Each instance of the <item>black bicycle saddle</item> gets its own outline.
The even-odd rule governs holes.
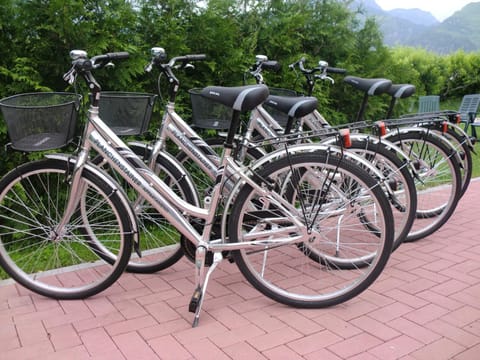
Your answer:
[[[235,110],[243,112],[252,110],[257,106],[265,101],[269,94],[268,86],[261,84],[257,85],[252,85],[233,87],[210,86],[202,89],[201,94],[202,96],[211,100],[222,104]]]
[[[314,97],[301,97],[303,96],[295,97],[282,96],[274,95],[270,95],[265,102],[263,106],[268,106],[274,108],[279,111],[291,117],[297,118],[302,117],[312,112],[317,108],[318,104],[318,100]]]
[[[382,94],[388,91],[392,84],[391,80],[386,79],[382,78],[364,78],[353,76],[347,76],[346,76],[343,81],[362,91],[367,93],[369,95],[377,95]]]

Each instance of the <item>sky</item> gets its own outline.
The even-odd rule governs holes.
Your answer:
[[[440,21],[442,21],[453,14],[455,12],[459,10],[469,3],[473,2],[477,2],[477,0],[375,0],[378,5],[384,10],[389,10],[397,8],[404,9],[410,9],[417,8],[429,12]]]

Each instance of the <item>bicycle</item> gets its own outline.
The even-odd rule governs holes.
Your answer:
[[[439,136],[438,124],[444,122],[445,115],[428,117],[422,116],[402,121],[393,120],[383,122],[381,126],[389,125],[388,132],[385,127],[380,131],[384,132],[381,137],[372,141],[385,144],[399,154],[406,167],[412,172],[417,190],[417,215],[410,231],[403,241],[415,241],[429,235],[440,228],[452,214],[460,197],[462,182],[459,163],[460,157],[451,143],[445,139],[443,130]],[[390,92],[392,98],[402,93],[404,97],[413,93],[411,84],[394,85],[387,79],[367,79],[351,76],[347,76],[344,81],[365,94],[356,119],[357,123],[363,119],[369,96],[374,95],[379,95]],[[312,69],[307,69],[303,66],[306,59],[302,58],[298,61],[288,66],[293,69],[298,67],[301,73],[305,76],[306,82],[307,95],[311,94],[317,80],[333,80],[328,76],[328,72],[341,73],[343,69],[330,68],[326,62],[320,61],[318,66]],[[306,126],[311,129],[330,127],[327,120],[316,110],[301,119],[300,128]],[[439,183],[450,187],[443,187],[441,197],[435,195],[430,191],[425,190],[437,187]],[[351,139],[358,140],[365,139],[365,135],[354,135]],[[278,103],[282,100],[275,96],[275,102]],[[390,104],[389,111],[393,108],[393,100]],[[422,168],[421,177],[416,173]],[[423,124],[426,128],[419,128],[419,124]],[[270,105],[267,99],[266,105]]]
[[[325,144],[336,144],[339,138],[335,136],[339,129],[330,126],[325,127],[323,121],[319,127],[317,121],[311,126],[314,130],[308,132],[303,130],[303,122],[309,122],[309,114],[316,112],[317,102],[316,98],[307,96],[303,97],[270,95],[266,102],[252,111],[244,130],[243,134],[238,137],[238,159],[248,158],[253,159],[281,146],[283,140],[288,139],[290,143],[320,141]],[[401,150],[386,141],[382,142],[377,141],[377,137],[372,137],[351,135],[352,140],[348,145],[348,154],[358,153],[363,160],[355,159],[376,176],[396,190],[386,189],[386,193],[391,202],[395,220],[395,235],[394,248],[398,247],[408,233],[414,220],[416,204],[416,196],[414,183],[407,168],[409,164]],[[265,56],[257,55],[255,63],[247,72],[256,79],[257,83],[263,83],[262,71],[266,69],[275,71],[279,67],[277,62],[270,60]],[[221,147],[223,141],[222,137],[205,140],[211,147]],[[203,188],[208,188],[212,178],[195,178],[196,183],[204,182]],[[363,123],[350,125],[351,130],[366,128],[367,124]],[[176,157],[184,163],[188,157],[183,152]],[[197,173],[195,164],[188,164],[191,173]],[[265,143],[260,139],[268,139],[270,150],[265,147]],[[203,113],[197,117],[207,119],[212,117]],[[217,122],[223,126],[227,123],[227,119]],[[287,93],[282,89],[273,89],[278,93]],[[295,118],[300,120],[297,126],[293,126]],[[208,124],[204,121],[200,126],[208,128]],[[345,71],[341,69],[334,69],[339,73]],[[365,159],[369,159],[369,164],[365,165]],[[372,170],[372,163],[378,171]],[[272,142],[271,139],[277,139],[278,143]],[[267,111],[267,107],[275,111]],[[212,129],[220,126],[211,126]],[[193,110],[195,118],[195,107]]]
[[[380,274],[390,255],[393,238],[393,220],[390,207],[380,186],[372,177],[356,164],[338,156],[327,147],[302,145],[303,149],[292,147],[276,153],[276,157],[245,167],[231,157],[235,134],[239,125],[241,112],[251,110],[268,96],[268,88],[262,85],[229,88],[219,87],[206,87],[201,93],[234,109],[233,115],[210,204],[205,207],[198,207],[183,200],[122,142],[98,116],[98,100],[102,90],[91,73],[112,61],[126,58],[128,53],[111,53],[88,58],[85,51],[72,51],[72,68],[64,77],[72,83],[77,75],[84,79],[92,93],[87,122],[77,156],[51,156],[47,159],[25,164],[17,169],[17,174],[30,175],[26,169],[35,166],[46,175],[52,173],[52,163],[60,166],[64,175],[72,170],[69,190],[67,194],[65,210],[51,227],[55,231],[44,238],[49,245],[58,247],[70,235],[70,225],[85,213],[83,209],[87,184],[106,182],[109,186],[107,199],[119,197],[120,203],[111,203],[115,212],[129,208],[129,201],[119,186],[101,169],[90,164],[87,159],[91,148],[99,153],[133,188],[190,241],[196,245],[195,268],[195,289],[188,309],[195,313],[192,326],[197,326],[208,281],[213,271],[224,258],[223,252],[228,250],[242,273],[255,288],[268,297],[291,306],[310,308],[329,306],[348,300],[367,288]],[[23,285],[41,294],[58,298],[80,298],[91,295],[94,291],[84,292],[82,287],[69,289],[40,283],[41,278],[26,274],[8,251],[12,244],[8,244],[2,226],[0,260],[10,274]],[[328,236],[335,237],[337,231],[349,233],[355,241],[339,251],[369,253],[369,263],[363,267],[340,271],[328,262],[322,264],[312,260],[298,249],[298,244],[306,244],[328,257],[336,245]],[[17,215],[30,214],[28,207],[9,213],[5,203],[12,199],[8,190],[13,187],[5,184],[0,190],[1,218],[13,221]],[[222,236],[211,241],[210,234],[217,215],[221,216]],[[288,273],[279,273],[278,264],[289,267],[295,274],[295,282],[288,281]],[[120,249],[122,260],[130,256],[130,242],[124,240]],[[235,177],[235,185],[225,199],[221,196],[224,185]],[[207,251],[213,251],[213,263],[205,274],[205,256]],[[127,223],[134,223],[135,217],[131,210],[118,217]],[[374,230],[370,230],[360,222],[359,211],[369,219]],[[203,221],[201,232],[191,223],[191,216]],[[119,271],[122,265],[118,259],[113,266]],[[79,225],[92,226],[92,222],[83,223],[81,219]],[[96,175],[87,183],[89,173]],[[59,209],[45,208],[55,213]]]
[[[175,111],[175,101],[179,86],[179,81],[174,73],[174,69],[187,67],[192,60],[198,61],[203,60],[205,56],[174,57],[168,61],[164,48],[156,47],[151,50],[152,58],[146,68],[147,72],[157,67],[160,72],[158,84],[162,75],[166,77],[169,85],[168,100],[155,141],[149,144],[137,142],[130,142],[129,147],[152,169],[158,173],[161,169],[178,167],[171,159],[170,155],[166,151],[166,144],[169,140],[179,147],[180,152],[176,158],[188,169],[187,173],[183,172],[181,179],[185,182],[189,175],[195,175],[195,183],[206,203],[211,201],[211,191],[220,163],[220,157],[215,150],[217,143],[222,149],[224,140],[214,144],[203,141],[200,137]],[[127,270],[137,272],[151,272],[161,270],[176,262],[183,254],[193,261],[195,257],[195,246],[182,235],[176,245],[169,246],[171,252],[164,250],[166,246],[159,241],[146,248],[161,248],[161,251],[154,251],[148,260],[148,264],[142,264],[144,260],[137,258],[134,253]],[[141,197],[134,202],[141,229],[145,227],[143,223],[151,217],[152,210],[148,208]],[[244,148],[249,154],[251,159],[257,159],[267,154],[254,147]],[[370,164],[355,156],[355,161],[362,163],[364,168],[371,168]],[[237,159],[241,158],[240,153],[243,149],[238,145],[235,149],[235,155]],[[377,171],[370,169],[371,173],[379,178],[383,175]],[[337,130],[329,130],[329,137],[338,135]],[[215,117],[209,117],[211,123],[216,123],[220,120]],[[208,253],[208,265],[213,261],[212,253]],[[353,159],[353,153],[341,154]],[[365,263],[365,257],[361,257],[357,263]],[[277,154],[269,154],[268,159],[274,159]],[[218,223],[214,228],[214,232],[218,230]],[[182,169],[178,169],[176,173],[182,173]],[[332,147],[330,151],[339,151]],[[109,126],[116,126],[113,122]],[[271,141],[278,141],[275,137]],[[156,218],[164,220],[161,216]],[[200,176],[203,181],[198,181]],[[279,142],[285,143],[285,139]],[[143,231],[147,234],[151,231]],[[221,123],[226,124],[227,120]],[[187,159],[192,163],[188,164]],[[194,188],[190,193],[195,192]],[[96,163],[101,163],[97,159]]]
[[[399,192],[412,194],[412,188],[417,188],[416,194],[419,198],[416,202],[417,210],[415,215],[399,217],[403,223],[399,227],[397,239],[393,248],[398,247],[402,241],[416,241],[431,234],[445,224],[454,211],[460,197],[465,191],[471,176],[471,151],[472,145],[467,137],[450,120],[445,127],[445,120],[450,118],[452,113],[421,115],[402,121],[396,120],[384,121],[381,126],[389,125],[389,130],[384,132],[381,137],[362,134],[351,135],[352,143],[351,150],[358,151],[373,160],[377,157],[387,158],[390,162],[389,171],[394,176],[400,171],[411,171],[415,180],[415,185],[401,187]],[[297,66],[306,79],[307,97],[300,98],[270,95],[263,106],[273,108],[276,117],[283,115],[283,125],[276,121],[259,107],[250,119],[255,122],[248,126],[243,140],[247,145],[254,131],[258,137],[273,137],[275,133],[288,132],[304,134],[304,126],[316,134],[331,127],[316,108],[301,118],[295,129],[291,131],[293,124],[292,119],[288,119],[288,111],[300,102],[308,103],[317,80],[334,80],[327,74],[332,73],[343,74],[346,70],[330,67],[325,61],[320,61],[318,66],[312,69],[304,69],[305,58],[288,66],[294,70]],[[362,122],[369,96],[387,93],[392,97],[387,115],[391,114],[396,99],[411,96],[415,89],[411,84],[393,84],[387,79],[367,79],[349,76],[345,82],[364,92],[364,97],[355,123],[347,125],[361,130],[371,129],[372,125]],[[262,71],[269,58],[263,56],[257,56],[256,62],[249,72],[258,83],[263,83]],[[276,69],[275,61],[268,61],[267,69]],[[387,154],[393,151],[401,160],[396,160]],[[321,141],[325,143],[335,143],[332,138]],[[441,196],[431,190],[438,187]],[[397,202],[393,202],[394,207],[402,211]],[[397,180],[393,182],[406,184],[409,182]],[[404,174],[402,178],[407,179],[409,174]]]
[[[188,202],[198,205],[200,201],[196,191],[199,190],[207,203],[211,198],[210,192],[220,164],[220,157],[217,152],[201,139],[199,135],[175,112],[175,101],[179,86],[179,81],[174,73],[174,69],[189,67],[191,62],[205,59],[205,55],[199,55],[183,57],[175,57],[167,61],[166,53],[163,48],[156,47],[152,49],[152,60],[146,67],[146,71],[151,71],[154,66],[160,70],[158,85],[162,75],[166,76],[169,86],[168,102],[155,141],[149,144],[137,142],[130,142],[129,146],[157,175],[162,176],[171,187]],[[130,198],[137,217],[142,240],[140,246],[142,253],[148,255],[140,257],[133,253],[126,270],[131,272],[142,273],[150,273],[162,270],[174,264],[184,255],[193,262],[195,258],[195,246],[177,231],[140,196],[113,171],[109,171],[126,191]],[[169,140],[176,144],[181,151],[177,157],[189,171],[182,170],[167,151],[166,145]],[[98,253],[107,261],[113,261],[115,255],[99,244],[91,243],[102,249]],[[109,115],[109,127],[120,136],[116,130],[118,126],[117,122],[125,123],[123,119],[114,119]],[[248,151],[253,159],[261,158],[263,153],[251,147]],[[103,156],[97,156],[92,160],[96,165],[105,166]],[[208,186],[199,187],[198,175],[208,180]],[[207,252],[207,265],[211,264],[213,260],[213,253]],[[186,164],[185,159],[191,159],[197,168],[193,169],[191,165]],[[196,189],[189,175],[196,175]],[[360,257],[358,263],[365,264],[365,257]],[[219,224],[215,224],[213,234],[218,231]],[[337,131],[330,131],[330,136],[337,135]],[[127,129],[138,127],[132,124]],[[211,122],[217,122],[217,118],[212,118]],[[124,114],[129,112],[123,108]],[[382,177],[377,172],[376,177]],[[367,168],[369,164],[362,164]],[[163,235],[158,237],[159,232]],[[131,119],[127,120],[132,123]]]

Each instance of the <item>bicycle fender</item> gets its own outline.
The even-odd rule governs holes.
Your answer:
[[[459,153],[455,149],[454,145],[444,136],[439,135],[438,132],[429,129],[418,127],[406,127],[389,133],[381,138],[387,140],[391,137],[399,133],[406,134],[410,132],[414,132],[426,134],[430,135],[444,144],[450,149],[452,150],[453,154],[459,163],[459,164],[463,164]]]
[[[288,149],[278,149],[253,162],[248,168],[250,172],[250,176],[253,176],[255,171],[256,170],[268,163],[286,156],[299,153],[323,151],[327,152],[331,152],[337,155],[345,157],[351,161],[358,163],[367,168],[378,178],[383,187],[384,185],[387,192],[392,193],[392,191],[387,181],[382,181],[384,178],[383,174],[369,162],[360,156],[356,154],[332,145],[323,145],[318,143],[316,144],[300,144],[288,146]],[[229,209],[235,200],[236,195],[241,187],[245,185],[245,181],[238,180],[231,190],[228,198],[225,203],[225,209]],[[222,231],[226,229],[227,221],[227,216],[223,216],[222,221]],[[229,212],[226,210],[225,214]]]
[[[267,163],[274,160],[293,154],[305,152],[312,152],[319,151],[330,152],[347,158],[362,165],[371,170],[374,175],[381,179],[383,178],[383,174],[370,163],[360,156],[347,150],[334,145],[326,145],[319,143],[315,144],[305,144],[289,145],[287,149],[278,149],[255,161],[250,167],[253,171]]]
[[[373,136],[368,134],[364,134],[358,133],[360,134],[351,134],[350,136],[352,140],[363,141],[369,141],[374,144],[382,144],[390,150],[395,153],[400,160],[405,162],[411,172],[415,175],[416,171],[410,158],[405,152],[405,151],[395,144],[391,142],[387,139],[381,138],[377,136]],[[322,144],[333,144],[336,139],[327,139],[324,141],[322,141]]]

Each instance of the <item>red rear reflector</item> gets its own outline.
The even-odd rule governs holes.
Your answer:
[[[379,132],[379,136],[385,136],[387,132],[385,123],[382,121],[378,121],[377,124]]]
[[[340,134],[342,141],[342,143],[343,147],[348,148],[350,148],[352,145],[350,134],[350,130],[348,129],[342,129],[340,130]]]

